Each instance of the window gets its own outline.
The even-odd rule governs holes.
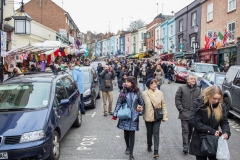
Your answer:
[[[174,26],[170,25],[170,36],[174,35],[173,34],[173,27]]]
[[[207,7],[207,21],[209,21],[213,20],[213,3],[210,3]]]
[[[153,29],[152,31],[152,37],[154,34]]]
[[[142,31],[141,35],[141,39],[145,38],[144,37],[144,33]]]
[[[234,85],[239,86],[240,86],[240,72],[238,72],[233,82]]]
[[[55,95],[58,101],[58,103],[60,103],[62,99],[68,99],[66,91],[63,84],[60,80],[57,80],[56,85]]]
[[[141,45],[141,49],[143,49],[144,44],[142,42]]]
[[[134,37],[134,42],[136,42],[136,37]]]
[[[228,12],[236,9],[236,0],[228,0]]]
[[[195,45],[194,41],[195,43],[195,37],[193,37],[195,36],[191,37],[190,41],[190,45],[193,49],[194,44]]]
[[[163,41],[163,53],[165,50],[165,41]]]
[[[183,43],[183,38],[181,36],[179,39],[179,43]]]
[[[169,44],[170,48],[173,49],[172,46],[173,45],[173,41],[171,40],[170,39]]]
[[[127,39],[128,43],[129,41],[129,36]]]
[[[75,92],[77,88],[75,84],[72,79],[69,78],[69,77],[65,77],[61,80],[63,81],[63,85],[64,85],[67,91],[69,97]]]
[[[192,17],[191,18],[192,22],[192,26],[195,26],[196,24],[196,12],[194,12],[193,14],[192,12]]]
[[[235,25],[236,27],[235,22],[231,22],[233,23],[229,23],[227,26],[227,31],[229,32],[229,36],[228,40],[230,40],[230,41],[235,39]]]
[[[179,31],[182,32],[183,30],[183,20],[180,20],[179,23]]]
[[[162,31],[162,37],[165,38],[165,28],[163,28]]]

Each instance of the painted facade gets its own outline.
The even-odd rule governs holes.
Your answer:
[[[132,40],[131,33],[127,33],[126,35],[125,33],[125,50],[126,54],[132,54]]]
[[[145,52],[146,50],[146,45],[144,45],[144,39],[145,41],[144,37],[146,32],[146,27],[141,27],[143,28],[138,29],[138,50],[137,48],[138,52]]]
[[[132,52],[133,54],[138,53],[139,53],[138,46],[138,31],[136,31],[132,33],[131,36],[131,41],[132,43],[131,42]]]
[[[111,55],[115,55],[116,53],[116,36],[111,36],[110,39],[110,53]]]
[[[102,54],[103,56],[107,56],[108,51],[107,48],[107,39],[102,39]]]
[[[161,24],[160,23],[156,25],[155,30],[155,52],[158,54],[160,54],[160,47],[161,49],[160,42],[160,35],[161,31],[160,26]]]
[[[125,54],[126,53],[125,50],[125,34],[123,33],[121,33],[119,38],[120,42],[119,41],[120,45],[120,52],[121,54]]]

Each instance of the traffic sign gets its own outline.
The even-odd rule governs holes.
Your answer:
[[[183,43],[179,43],[179,47],[180,49],[184,49],[184,44]]]

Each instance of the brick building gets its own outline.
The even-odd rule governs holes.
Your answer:
[[[157,25],[161,23],[167,19],[169,19],[173,17],[173,16],[159,14],[159,15],[155,17],[153,21],[149,23],[146,27],[146,34],[147,32],[146,37],[147,35],[146,40],[146,50],[150,53],[151,53],[155,52],[156,42],[155,33],[156,35],[155,30],[157,26]]]
[[[56,31],[57,32],[61,32],[62,35],[68,40],[72,43],[74,42],[74,38],[76,38],[80,33],[80,31],[75,23],[69,14],[69,13],[64,10],[59,6],[51,0],[39,1],[33,0],[31,0],[24,5],[25,11],[28,15],[36,21]],[[61,37],[62,36],[58,34],[57,33],[56,38],[57,39]],[[18,11],[20,10],[19,8]]]
[[[204,0],[202,3],[201,27],[201,49],[199,54],[200,58],[200,60],[206,62],[211,62],[220,65],[221,63],[226,65],[229,66],[234,65],[236,64],[237,54],[237,50],[236,46],[237,38],[240,37],[240,9],[237,7],[240,7],[240,1],[232,0],[220,0],[216,1],[212,0]],[[224,34],[225,28],[230,34],[230,35],[225,46],[223,48],[222,44],[220,49],[216,49],[214,46],[209,49],[205,50],[204,48],[205,40],[204,41],[205,35],[213,35],[215,31],[217,35],[219,31],[223,36]]]

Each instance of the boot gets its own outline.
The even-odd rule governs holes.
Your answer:
[[[148,146],[147,150],[148,152],[152,152],[152,150],[151,146]]]
[[[152,157],[156,158],[159,157],[158,150],[154,150],[154,156]]]
[[[134,156],[133,155],[129,155],[129,160],[134,160]]]
[[[129,147],[127,147],[125,153],[127,155],[131,154],[130,153],[130,151]]]
[[[186,146],[184,148],[183,146],[183,151],[186,155],[188,152],[188,147]]]

